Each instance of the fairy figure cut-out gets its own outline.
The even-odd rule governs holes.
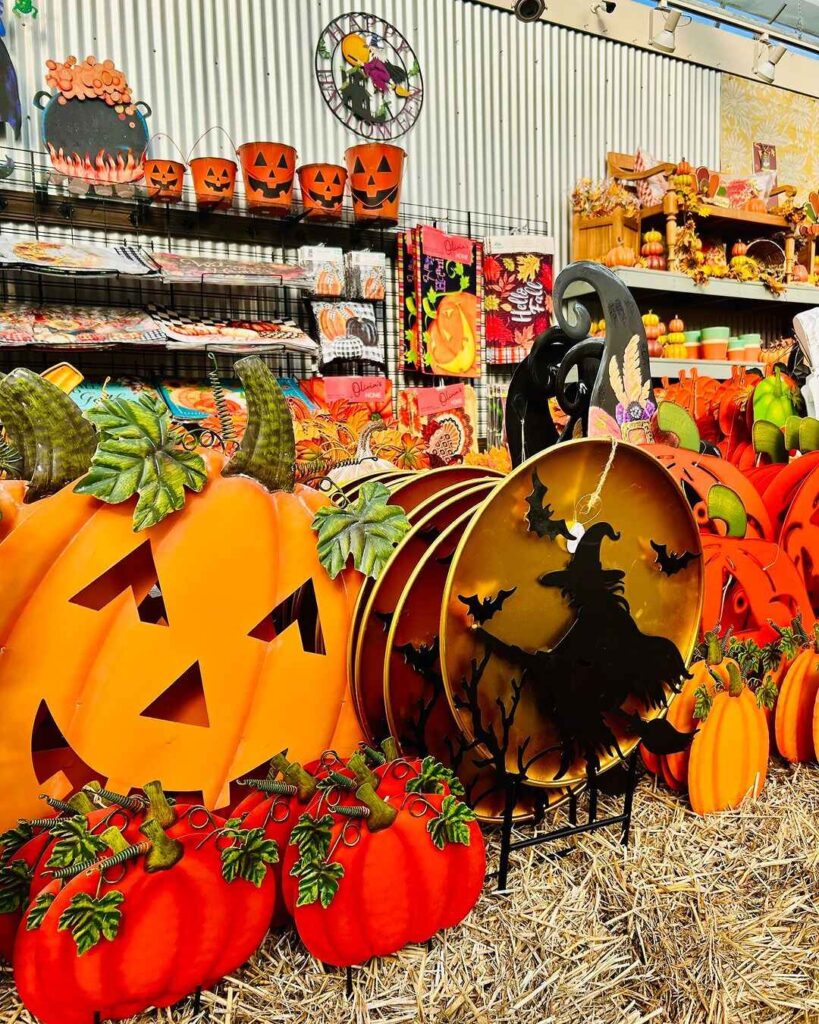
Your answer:
[[[683,679],[689,676],[676,644],[665,637],[644,634],[632,617],[624,591],[624,571],[603,566],[601,546],[616,543],[620,535],[609,522],[595,522],[581,535],[565,568],[539,576],[540,586],[558,589],[576,618],[555,647],[549,650],[530,650],[502,641],[483,625],[472,625],[490,653],[514,666],[522,688],[529,687],[539,712],[555,724],[561,761],[554,780],[562,779],[577,759],[584,759],[591,770],[598,770],[600,754],[623,756],[611,725],[616,721],[641,738],[652,750],[666,752],[685,749],[691,737],[680,733],[664,720],[645,721],[633,708],[657,709],[666,706],[666,687],[678,693]]]
[[[624,440],[639,444],[649,443],[654,439],[650,427],[651,420],[656,412],[656,407],[652,399],[651,378],[642,376],[640,354],[640,339],[635,335],[627,345],[623,357],[622,374],[615,354],[611,356],[608,369],[611,387],[617,399],[616,420],[620,433]]]

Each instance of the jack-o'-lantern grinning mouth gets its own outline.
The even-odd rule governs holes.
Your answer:
[[[248,183],[254,192],[259,192],[266,198],[277,198],[285,194],[292,186],[292,180],[272,184],[252,176],[248,175]]]
[[[333,196],[327,196],[321,195],[311,190],[307,189],[306,192],[311,201],[325,208],[329,209],[335,207],[341,201],[341,197]]]
[[[376,191],[372,196],[365,190],[353,188],[351,190],[354,197],[361,205],[368,209],[377,209],[394,201],[398,190],[398,184],[390,188]]]

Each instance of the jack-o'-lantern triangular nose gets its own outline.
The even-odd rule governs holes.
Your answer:
[[[193,726],[206,727],[210,725],[199,661],[196,661],[187,669],[141,713],[142,717],[153,718]]]

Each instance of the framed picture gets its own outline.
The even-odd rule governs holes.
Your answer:
[[[777,170],[777,166],[776,145],[759,142],[754,142],[753,147],[753,151],[754,173]]]

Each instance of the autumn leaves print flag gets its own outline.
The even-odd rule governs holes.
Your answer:
[[[485,317],[486,361],[491,364],[517,363],[528,355],[534,339],[552,324],[552,285],[554,240],[549,236],[518,235],[486,238],[486,252],[483,263],[484,287],[483,306]]]

